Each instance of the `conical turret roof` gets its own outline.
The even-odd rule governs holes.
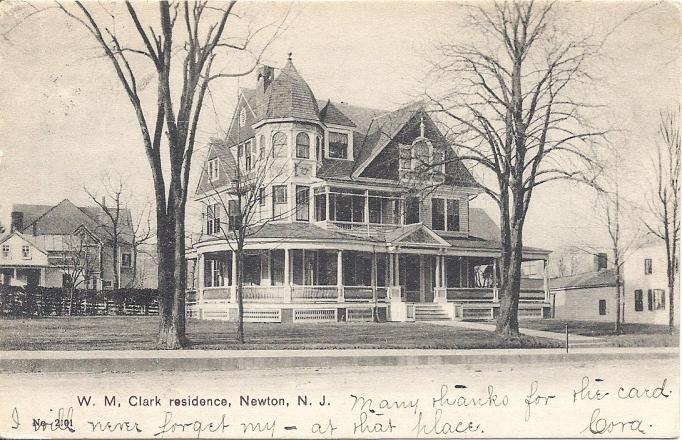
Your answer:
[[[288,118],[305,119],[309,120],[320,121],[320,115],[317,101],[310,87],[296,69],[290,57],[278,76],[274,79],[265,92],[263,107],[264,112],[261,119]]]

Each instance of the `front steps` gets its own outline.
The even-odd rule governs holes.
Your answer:
[[[450,320],[450,317],[440,304],[434,303],[415,303],[414,308],[415,306],[415,321],[435,321]]]

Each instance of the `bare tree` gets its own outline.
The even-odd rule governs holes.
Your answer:
[[[132,265],[133,273],[130,282],[130,287],[140,287],[144,284],[145,276],[145,272],[143,268],[141,269],[138,262],[139,256],[143,253],[142,248],[152,240],[155,236],[151,220],[151,203],[147,202],[142,206],[133,222],[132,229]]]
[[[595,142],[605,136],[605,131],[591,126],[582,113],[593,106],[580,98],[590,93],[585,87],[591,78],[586,70],[586,61],[597,54],[600,45],[591,43],[589,38],[573,38],[559,23],[555,3],[510,2],[470,6],[469,21],[485,40],[478,44],[441,44],[429,79],[434,85],[434,90],[427,91],[426,96],[448,129],[448,136],[459,158],[479,174],[483,191],[499,205],[501,234],[500,310],[495,331],[506,336],[518,335],[518,313],[524,225],[535,189],[547,183],[561,179],[592,182],[595,171]]]
[[[270,223],[287,218],[293,214],[291,209],[285,208],[275,213],[274,204],[271,212],[267,207],[266,200],[273,200],[276,185],[285,183],[290,177],[288,160],[273,146],[267,148],[263,145],[256,146],[256,139],[234,147],[233,157],[236,157],[234,166],[226,171],[230,174],[230,184],[225,187],[215,187],[210,180],[211,188],[203,201],[203,205],[208,205],[207,218],[213,220],[213,233],[222,235],[236,259],[236,272],[234,281],[236,299],[238,304],[237,339],[239,343],[244,343],[244,314],[243,291],[245,245],[248,239],[255,236]],[[227,224],[215,220],[220,218],[220,212],[228,214]],[[221,141],[214,141],[218,148],[228,148]]]
[[[656,178],[656,185],[648,202],[648,210],[652,217],[652,221],[644,223],[650,233],[664,242],[666,251],[669,306],[669,331],[674,332],[675,296],[676,278],[679,268],[679,257],[680,219],[679,215],[680,203],[680,167],[681,163],[680,146],[680,113],[679,108],[674,111],[661,113],[658,132],[661,141],[657,143],[656,156],[652,163]]]
[[[113,288],[118,289],[121,287],[120,275],[120,264],[119,260],[120,256],[120,246],[126,242],[126,239],[130,241],[131,237],[124,236],[126,226],[130,227],[129,220],[126,215],[127,210],[123,195],[124,191],[123,180],[120,176],[115,177],[108,171],[103,174],[101,179],[101,183],[103,194],[100,200],[97,194],[85,187],[84,190],[90,198],[101,210],[104,215],[103,219],[97,219],[98,229],[106,238],[111,249],[111,267],[114,280],[113,284]],[[110,203],[106,202],[108,197]]]
[[[234,11],[236,1],[212,4],[205,0],[176,2],[158,1],[158,14],[154,19],[150,9],[126,0],[123,4],[103,4],[77,1],[57,4],[62,12],[83,26],[97,43],[114,70],[135,114],[153,179],[156,208],[156,218],[160,323],[158,341],[159,348],[176,349],[186,345],[185,326],[185,302],[186,272],[185,249],[185,215],[192,156],[205,94],[213,80],[240,76],[253,72],[263,51],[278,33],[279,26],[259,52],[251,50],[254,36],[271,25],[254,30],[248,29],[243,36],[229,35],[241,18]],[[116,32],[116,22],[129,23],[136,41],[127,43]],[[155,104],[145,106],[142,92],[156,79]],[[238,71],[230,70],[238,56],[250,58],[248,67]],[[163,167],[162,150],[166,151],[167,170]],[[173,65],[180,69],[178,81],[174,75]]]
[[[74,301],[74,294],[77,288],[93,279],[94,274],[100,271],[101,267],[101,244],[91,234],[84,230],[76,230],[73,235],[63,237],[63,249],[61,252],[61,261],[58,266],[62,272],[63,278],[63,286],[69,299],[69,315],[73,315]]]

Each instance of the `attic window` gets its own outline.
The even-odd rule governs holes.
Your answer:
[[[208,177],[210,182],[217,180],[219,177],[219,163],[218,158],[215,158],[208,161]]]
[[[31,259],[31,255],[30,248],[28,245],[22,245],[22,255],[23,259]]]
[[[338,159],[348,159],[348,135],[344,133],[333,132],[329,132],[329,146],[328,157]]]
[[[423,169],[431,165],[431,151],[430,146],[425,140],[421,140],[416,142],[413,146],[413,155],[412,168],[415,170],[419,169]]]
[[[240,127],[244,127],[246,122],[246,114],[245,107],[242,107],[242,108],[239,114],[239,125]]]
[[[2,254],[3,258],[9,258],[10,256],[10,246],[6,244],[4,245],[2,245]]]

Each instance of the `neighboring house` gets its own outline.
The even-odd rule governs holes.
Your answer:
[[[664,325],[668,324],[669,314],[669,300],[667,291],[666,256],[663,242],[654,242],[640,247],[630,253],[622,266],[622,322],[627,323],[659,324]],[[560,319],[616,322],[616,274],[613,268],[606,269],[606,254],[601,254],[595,257],[596,270],[592,272],[552,279],[550,285],[554,317]],[[676,307],[679,311],[679,294],[676,294]],[[676,321],[679,322],[679,313],[675,312]]]
[[[322,321],[370,319],[373,306],[378,306],[380,319],[399,321],[427,318],[491,319],[499,308],[497,269],[500,254],[499,229],[483,210],[470,208],[469,202],[483,191],[460,161],[433,120],[418,102],[390,111],[366,108],[317,98],[289,59],[277,77],[270,66],[260,68],[256,90],[242,89],[225,141],[211,142],[196,193],[196,200],[204,205],[203,230],[188,252],[190,289],[196,288],[196,296],[188,297],[191,312],[205,318],[236,319],[235,260],[221,228],[232,228],[241,221],[233,203],[215,203],[216,192],[229,201],[237,167],[247,176],[265,160],[273,157],[277,168],[290,170],[285,176],[275,176],[271,186],[260,189],[260,222],[268,222],[247,240],[244,267],[245,320],[252,321]],[[542,279],[521,292],[520,315],[541,317],[549,314],[548,292]],[[545,268],[549,251],[525,247],[524,260],[540,260]]]
[[[109,289],[114,287],[113,263],[113,248],[111,240],[111,222],[100,207],[76,207],[68,198],[56,205],[32,205],[18,204],[13,206],[11,217],[11,234],[0,244],[0,268],[2,275],[0,282],[7,284],[34,284],[47,287],[64,287],[73,283],[80,288]],[[120,275],[120,283],[123,288],[131,281],[133,275],[131,238],[132,234],[130,212],[122,209],[120,223],[121,235],[119,246],[117,269]],[[30,260],[23,259],[24,251],[28,247],[32,256]]]
[[[616,316],[616,280],[615,269],[604,269],[586,273],[553,279],[550,282],[551,299],[553,308],[553,317],[558,319],[573,320],[604,321],[615,322]]]
[[[48,263],[47,252],[40,248],[30,241],[19,232],[15,231],[0,239],[0,284],[4,284],[16,286],[39,285],[44,285]]]
[[[669,321],[669,307],[667,269],[667,262],[664,241],[657,240],[646,244],[633,251],[623,265],[624,295],[624,322],[658,324],[667,325]],[[676,282],[675,321],[679,324],[679,292],[680,286]]]

